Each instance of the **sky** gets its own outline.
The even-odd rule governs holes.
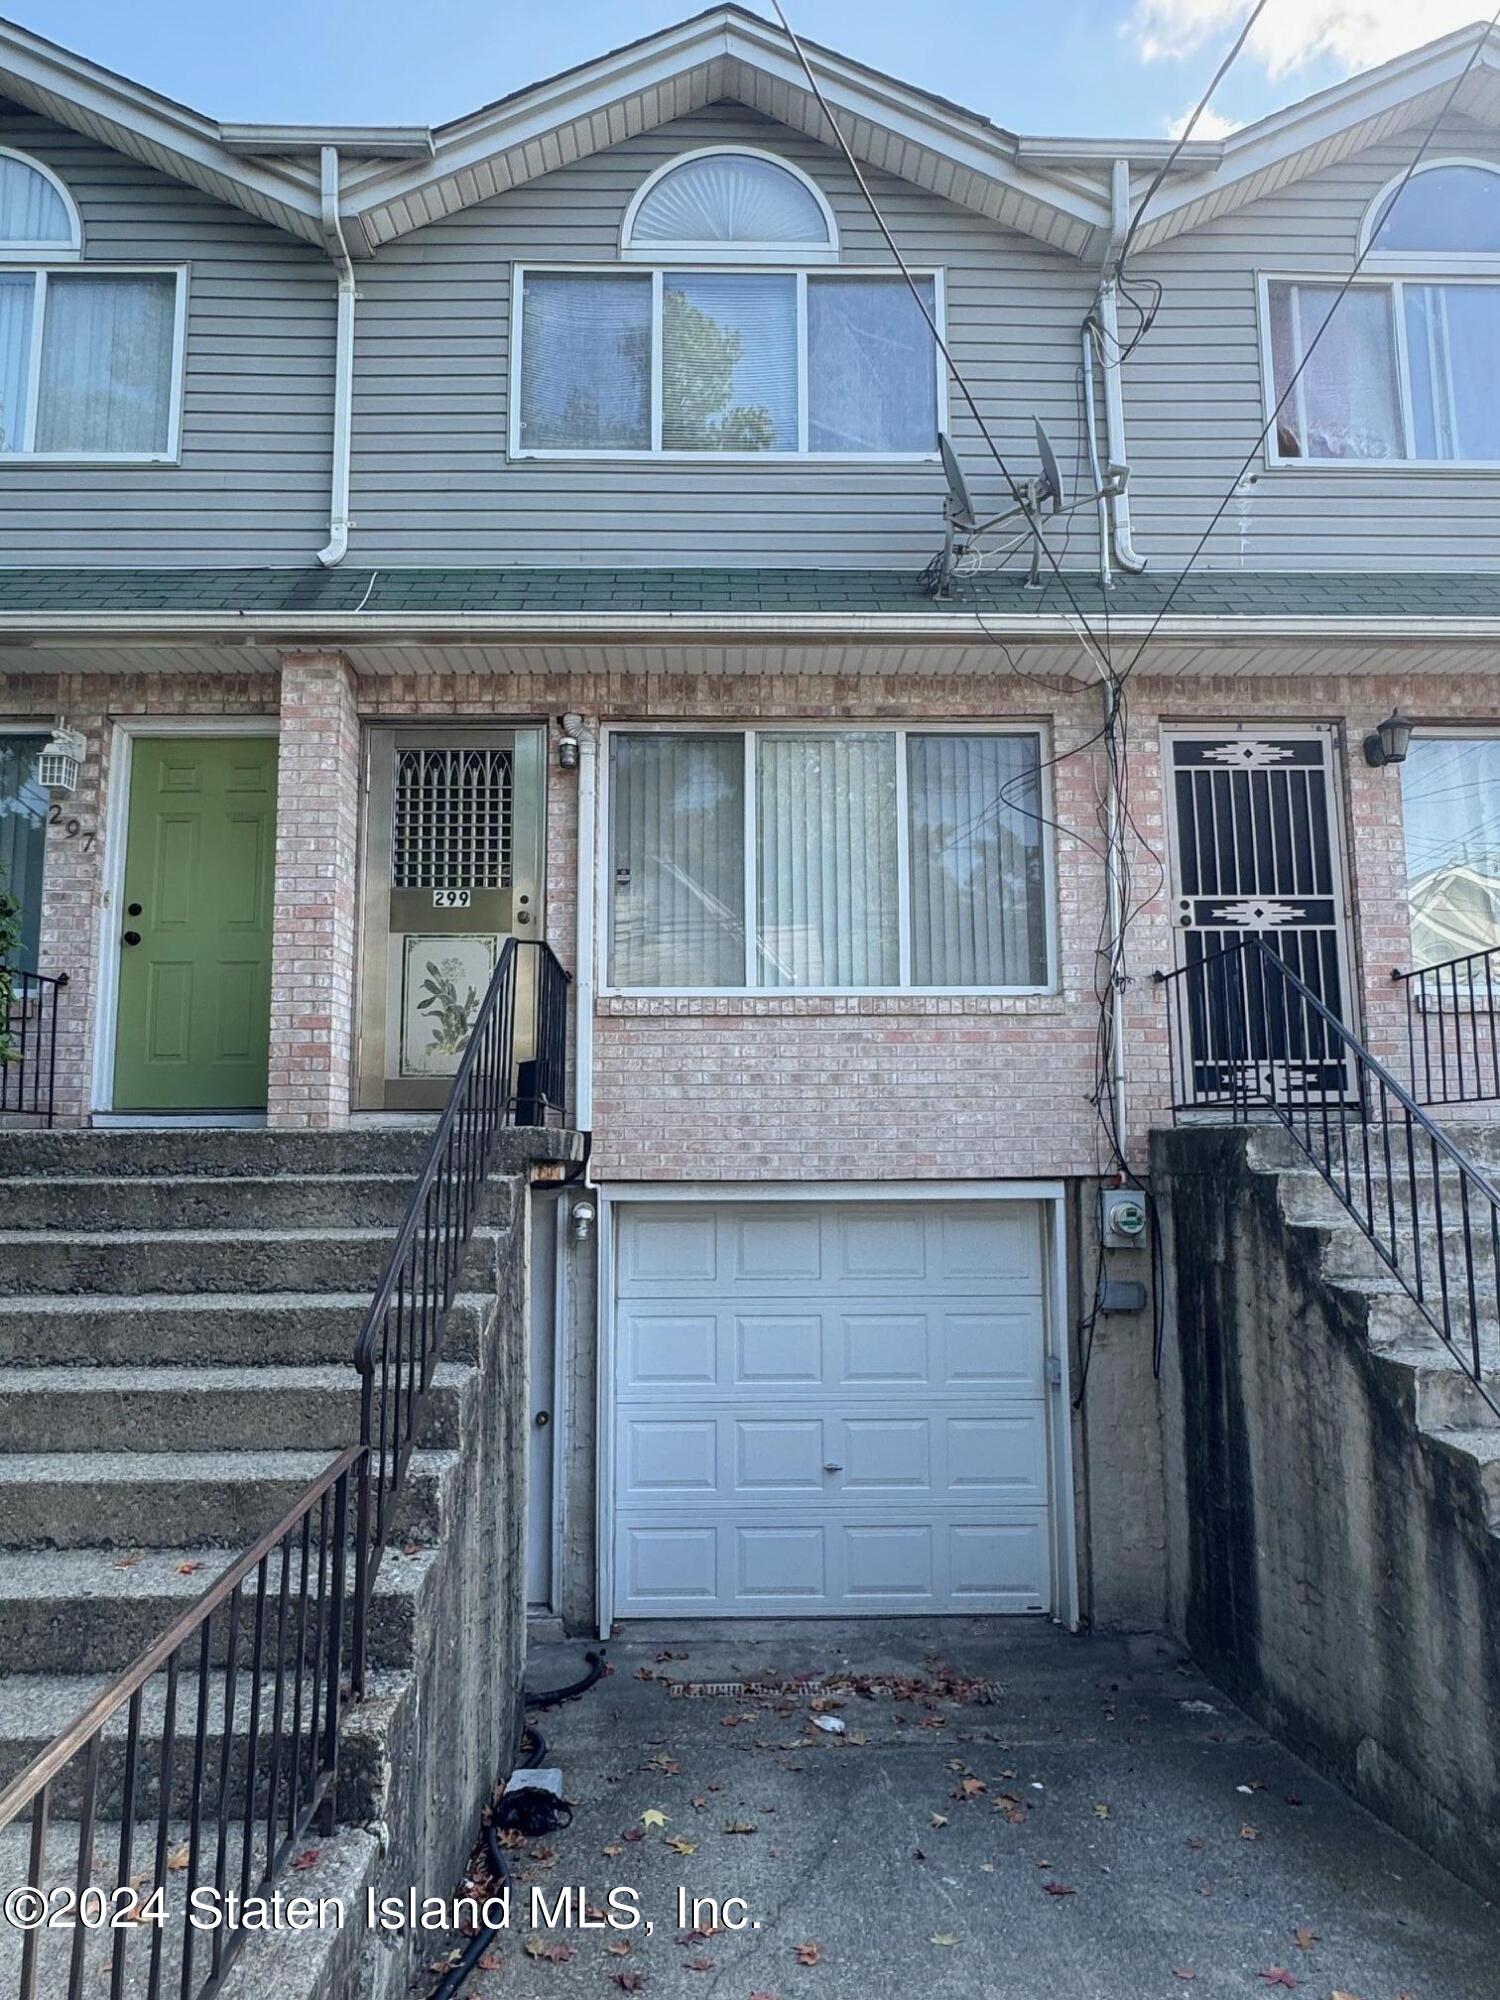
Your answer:
[[[442,123],[498,96],[700,10],[701,0],[565,0],[551,6],[494,0],[262,0],[233,8],[176,0],[0,0],[1,14],[218,119],[318,123]],[[1013,130],[1047,134],[1161,136],[1179,129],[1248,11],[1249,0],[931,0],[783,0],[795,30],[859,60],[957,100]],[[1213,136],[1485,14],[1485,0],[1270,0],[1253,39],[1194,136]]]

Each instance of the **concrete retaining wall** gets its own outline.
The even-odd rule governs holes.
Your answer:
[[[1366,1299],[1320,1278],[1318,1232],[1285,1225],[1274,1176],[1248,1167],[1244,1132],[1198,1129],[1155,1134],[1152,1163],[1166,1214],[1169,1329],[1163,1387],[1171,1622],[1203,1667],[1275,1734],[1488,1895],[1500,1854],[1500,1541],[1490,1532],[1476,1462],[1417,1429],[1397,1372],[1370,1353]]]

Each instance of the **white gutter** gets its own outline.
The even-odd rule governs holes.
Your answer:
[[[1111,221],[1094,312],[1100,329],[1100,355],[1103,373],[1106,447],[1110,470],[1126,474],[1107,500],[1114,557],[1120,568],[1134,575],[1146,569],[1147,561],[1133,547],[1128,489],[1128,465],[1121,374],[1117,294],[1117,265],[1130,225],[1130,162],[1118,159],[1113,163],[1111,179]],[[1091,399],[1092,382],[1086,354],[1085,396]]]
[[[336,340],[329,543],[318,552],[318,560],[328,568],[337,565],[347,553],[350,528],[349,510],[356,289],[354,269],[345,238],[340,213],[340,156],[335,146],[325,145],[320,148],[321,225],[325,246],[338,274]]]
[[[573,1127],[586,1133],[592,1129],[596,844],[597,830],[597,740],[594,732],[581,717],[569,715],[564,724],[579,743],[575,957],[574,976],[575,1069]]]

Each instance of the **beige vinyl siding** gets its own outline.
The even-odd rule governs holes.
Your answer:
[[[820,464],[769,456],[761,463],[507,460],[511,264],[613,262],[625,207],[647,174],[672,156],[708,144],[747,143],[779,154],[806,170],[828,196],[840,226],[842,262],[885,267],[891,259],[845,165],[829,150],[738,106],[722,105],[663,127],[419,230],[361,268],[353,493],[354,559],[382,564],[457,564],[921,567],[940,545],[943,480],[936,464]],[[873,187],[911,264],[946,271],[948,337],[1003,451],[1021,476],[1034,468],[1033,415],[1042,416],[1069,471],[1079,456],[1078,331],[1092,288],[1080,265],[909,185],[877,175]],[[1003,497],[1003,481],[953,391],[950,422],[980,503]],[[1073,558],[1092,561],[1093,523],[1085,512],[1073,529]]]
[[[1161,246],[1138,259],[1135,269],[1162,282],[1165,298],[1153,332],[1124,367],[1136,544],[1164,571],[1181,567],[1265,423],[1256,278],[1258,272],[1342,278],[1352,269],[1366,206],[1412,159],[1422,134],[1417,129]],[[1460,468],[1270,467],[1259,449],[1199,560],[1204,567],[1273,570],[1491,570],[1500,565],[1500,473]],[[1500,161],[1500,137],[1469,119],[1449,118],[1424,156],[1428,161],[1455,155]],[[1122,305],[1122,335],[1129,337],[1132,317]]]
[[[187,265],[188,297],[180,464],[145,467],[69,466],[0,459],[0,564],[13,565],[211,566],[308,563],[327,539],[335,284],[327,258],[266,225],[71,132],[0,101],[0,144],[31,154],[59,173],[82,211],[85,261]]]

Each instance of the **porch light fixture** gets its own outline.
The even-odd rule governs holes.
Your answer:
[[[1401,764],[1406,758],[1414,725],[1401,711],[1398,704],[1387,718],[1364,741],[1364,752],[1367,763],[1375,768]]]
[[[56,797],[70,797],[77,788],[80,770],[86,751],[86,742],[81,732],[69,729],[62,719],[39,755],[37,767],[37,783]]]
[[[564,771],[575,771],[579,763],[579,743],[576,737],[570,734],[561,736],[557,743],[557,760],[559,768]]]

